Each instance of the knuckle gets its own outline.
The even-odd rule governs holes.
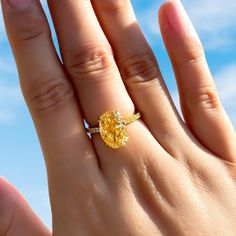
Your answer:
[[[215,88],[211,87],[205,87],[200,89],[195,97],[193,97],[193,98],[189,105],[190,106],[193,108],[200,107],[202,110],[202,108],[206,110],[214,110],[219,108],[220,106],[220,102],[219,97]]]
[[[48,77],[51,79],[37,79],[30,87],[28,93],[27,91],[27,96],[30,108],[34,111],[39,112],[43,112],[48,111],[55,110],[61,107],[73,97],[73,90],[69,83],[63,78],[58,78]]]
[[[110,49],[104,46],[100,45],[89,45],[80,50],[80,52],[75,54],[71,57],[67,66],[69,73],[73,76],[71,77],[79,78],[85,76],[87,80],[90,76],[102,75],[101,74],[105,73],[111,69],[113,65],[113,55]]]
[[[205,60],[205,57],[204,50],[200,42],[196,40],[192,41],[192,39],[191,38],[191,42],[188,43],[187,41],[185,50],[183,50],[183,53],[182,58],[184,58],[183,63],[184,64],[196,64],[200,63]]]
[[[160,73],[158,69],[157,63],[153,57],[149,53],[143,54],[139,53],[132,56],[120,63],[120,68],[122,76],[124,79],[125,83],[129,86],[129,84],[139,84],[148,83],[146,84],[152,83],[160,80],[156,79],[160,77]]]
[[[110,14],[116,15],[120,13],[127,5],[127,0],[104,0],[100,2],[101,5],[104,10],[105,11],[109,13]]]
[[[29,41],[33,41],[36,39],[43,37],[50,37],[51,35],[51,33],[45,21],[45,19],[40,16],[30,14],[26,15],[26,19],[23,20],[25,21],[20,20],[13,23],[15,24],[14,31],[12,31],[13,35],[13,37],[16,41],[21,42]]]
[[[42,26],[40,30],[38,27],[33,27],[29,28],[25,27],[25,28],[20,31],[17,37],[19,43],[20,42],[24,42],[35,41],[41,38],[44,38],[51,37],[48,29],[43,29]]]

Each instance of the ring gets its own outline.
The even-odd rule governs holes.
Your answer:
[[[88,128],[86,130],[88,134],[91,134],[100,133],[102,139],[106,145],[114,149],[116,149],[120,148],[126,144],[128,140],[127,128],[125,127],[128,125],[139,119],[141,117],[141,113],[139,112],[132,115],[123,118],[121,113],[117,111],[108,111],[101,115],[98,120],[99,126],[100,127]]]

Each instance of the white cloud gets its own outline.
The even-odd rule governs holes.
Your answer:
[[[236,105],[235,101],[236,97],[236,64],[232,64],[232,65],[227,66],[220,70],[218,74],[215,76],[215,80],[220,94],[222,100],[227,106],[231,106],[235,108],[236,111]]]
[[[0,125],[3,124],[10,124],[14,122],[16,120],[18,112],[19,107],[20,107],[24,104],[23,102],[24,100],[21,92],[19,87],[17,86],[1,84],[0,82]]]
[[[14,60],[11,55],[5,56],[4,55],[4,59],[0,57],[0,125],[11,124],[16,120],[17,115],[18,111],[17,111],[20,105],[23,104],[23,97],[19,88],[18,83],[18,81],[16,85],[17,77],[17,72]]]
[[[232,46],[236,42],[235,38],[236,30],[232,30],[236,28],[236,0],[183,0],[182,2],[186,9],[203,42],[206,49],[218,49],[223,47],[224,51],[226,48],[222,46]],[[148,38],[152,38],[152,36],[160,36],[159,28],[157,22],[157,11],[160,5],[163,1],[157,1],[152,1],[151,0],[152,4],[147,4],[148,8],[144,9],[137,10],[137,16]]]
[[[235,41],[232,31],[236,26],[236,0],[204,0],[192,1],[194,0],[189,1],[185,0],[184,3],[194,24],[205,42],[205,46],[209,48],[213,48],[220,47],[228,45],[232,45]]]
[[[15,113],[11,110],[0,109],[0,124],[8,124],[13,122],[11,121],[13,121],[15,117]]]
[[[216,84],[221,98],[221,100],[233,123],[236,129],[236,85],[236,64],[232,64],[232,65],[227,66],[220,70],[218,74],[215,77]]]
[[[147,4],[148,8],[137,9],[137,11],[135,12],[140,25],[144,33],[147,37],[147,39],[151,44],[155,42],[156,40],[156,36],[161,36],[158,21],[157,12],[161,4],[162,3],[158,0],[151,4]],[[134,3],[135,5],[135,0]]]
[[[0,84],[0,104],[3,103],[7,102],[9,103],[13,102],[14,104],[18,103],[17,104],[21,103],[23,98],[19,87],[18,86],[4,85]]]
[[[7,57],[4,57],[4,61],[1,57],[0,60],[0,68],[1,74],[4,73],[10,74],[17,75],[17,72],[15,62],[12,60],[14,60],[11,56],[11,55]],[[1,78],[0,81],[1,82],[4,78]]]

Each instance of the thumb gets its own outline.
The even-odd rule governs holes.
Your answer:
[[[51,233],[49,231],[32,210],[18,191],[5,180],[0,177],[0,235],[11,236],[51,236]]]

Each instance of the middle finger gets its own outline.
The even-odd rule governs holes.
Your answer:
[[[64,64],[68,72],[72,79],[79,97],[79,101],[86,119],[90,125],[97,125],[97,118],[104,112],[108,110],[118,109],[125,113],[134,113],[134,107],[132,102],[127,93],[119,76],[118,70],[114,61],[112,51],[107,40],[100,27],[89,0],[84,1],[64,0],[58,1],[48,0],[51,13],[57,34]],[[110,88],[116,88],[115,94]]]
[[[81,2],[72,0],[63,1],[56,1],[48,0],[52,16],[57,33],[59,41],[62,57],[66,68],[72,79],[76,89],[81,107],[87,122],[92,126],[96,126],[98,117],[104,112],[117,110],[121,112],[125,115],[130,115],[134,113],[134,106],[132,101],[129,96],[123,83],[117,66],[113,57],[112,51],[106,38],[100,26],[90,1],[85,1]],[[132,136],[132,140],[130,140],[127,146],[115,151],[105,146],[98,135],[95,135],[94,141],[101,164],[104,170],[109,170],[110,174],[114,172],[112,167],[117,168],[125,163],[131,155],[127,155],[130,151],[130,146],[137,145],[141,149],[142,143],[140,143],[140,134],[142,133],[143,138],[156,145],[155,139],[152,136],[141,122],[136,122],[129,127],[129,136]]]

